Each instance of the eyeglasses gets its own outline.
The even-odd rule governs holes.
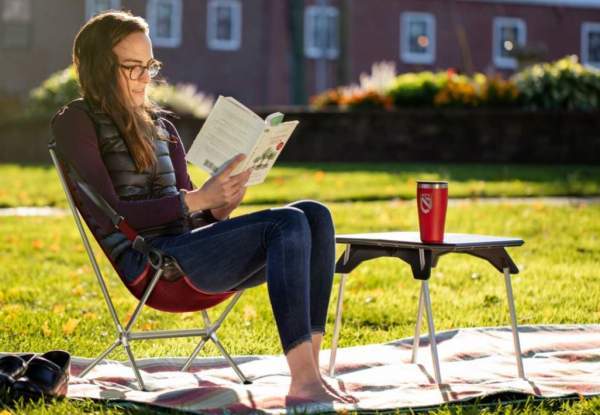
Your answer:
[[[119,64],[120,67],[124,69],[129,70],[129,78],[132,80],[137,80],[141,78],[146,70],[150,79],[155,78],[159,73],[162,67],[162,63],[156,60],[151,60],[146,66],[140,65],[129,65]]]

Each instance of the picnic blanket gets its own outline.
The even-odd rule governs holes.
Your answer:
[[[300,410],[308,412],[351,410],[381,410],[428,407],[506,392],[553,398],[574,394],[588,396],[600,394],[600,325],[519,326],[526,379],[518,378],[510,327],[456,329],[437,333],[437,338],[443,384],[435,384],[427,336],[422,336],[417,364],[410,363],[412,339],[408,338],[387,343],[338,349],[335,379],[327,378],[360,400],[356,405],[323,403],[304,405]],[[220,358],[198,358],[187,373],[178,372],[185,358],[159,358],[138,360],[148,392],[139,391],[132,370],[124,362],[104,361],[83,379],[76,376],[91,359],[74,358],[68,397],[126,400],[190,411],[244,413],[253,412],[286,413],[285,397],[289,384],[289,374],[284,356],[242,356],[235,358],[241,369],[254,383],[242,385],[232,369]],[[323,370],[328,361],[329,351],[324,350],[321,355]]]

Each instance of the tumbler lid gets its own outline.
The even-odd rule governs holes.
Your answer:
[[[417,181],[417,187],[423,189],[444,189],[448,188],[448,182],[446,181]]]

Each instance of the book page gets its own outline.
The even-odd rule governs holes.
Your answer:
[[[246,159],[245,168],[252,168],[253,170],[247,184],[248,186],[258,184],[263,182],[297,125],[299,121],[290,121],[265,128],[252,152]]]
[[[219,96],[218,100],[210,113],[187,154],[186,159],[213,175],[222,170],[232,158],[241,153],[248,154],[254,146],[261,132],[265,127],[264,121],[251,111],[231,98]],[[245,162],[236,169],[236,173],[243,170]]]

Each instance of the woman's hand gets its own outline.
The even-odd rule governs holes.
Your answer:
[[[239,206],[243,199],[245,195],[246,191],[245,185],[242,190],[237,197],[228,204],[224,206],[219,208],[214,208],[210,210],[214,218],[221,220],[227,219],[234,210]]]
[[[231,174],[235,169],[246,157],[242,154],[238,154],[222,172],[206,181],[201,188],[185,193],[185,201],[190,211],[194,211],[210,209],[214,216],[218,219],[225,218],[231,211],[237,207],[243,198],[246,190],[245,185],[249,178],[251,173],[251,169],[231,177]],[[227,209],[230,209],[227,215],[223,216]]]

